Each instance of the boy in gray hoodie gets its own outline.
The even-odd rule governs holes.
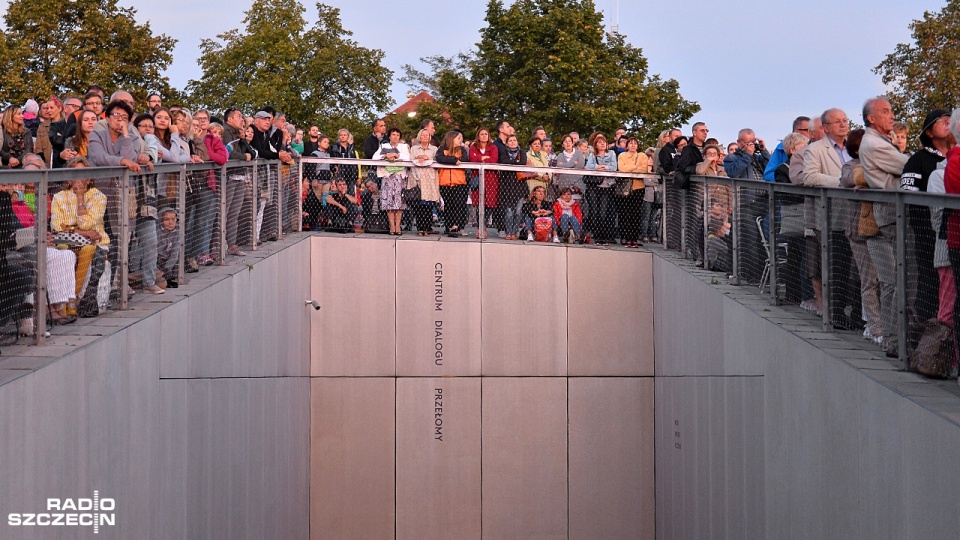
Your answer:
[[[177,288],[179,253],[181,248],[177,214],[174,209],[167,207],[161,210],[157,236],[158,250],[157,267],[157,284],[163,288]]]

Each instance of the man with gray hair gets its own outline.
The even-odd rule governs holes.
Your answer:
[[[859,152],[864,178],[870,188],[893,191],[898,190],[902,173],[908,157],[900,152],[894,142],[897,137],[893,134],[894,114],[890,103],[885,97],[877,97],[866,100],[862,112],[865,125],[865,132]],[[881,292],[881,318],[883,334],[881,344],[888,357],[898,357],[898,337],[900,325],[897,319],[896,298],[896,212],[894,203],[873,203],[873,215],[878,228],[878,233],[867,238],[867,247],[878,274]]]
[[[741,188],[740,193],[740,214],[738,236],[741,248],[740,276],[749,283],[759,283],[766,258],[757,227],[757,219],[767,215],[767,201],[765,191]],[[770,157],[762,139],[757,138],[753,130],[745,127],[738,132],[738,150],[724,158],[724,168],[729,177],[750,180],[763,181],[764,172]]]
[[[848,286],[852,256],[844,231],[844,223],[839,217],[849,214],[840,208],[848,208],[844,200],[834,200],[834,211],[829,215],[828,231],[821,230],[822,211],[815,197],[807,197],[805,211],[806,220],[805,229],[811,230],[813,234],[807,237],[806,257],[808,278],[812,281],[817,311],[822,310],[821,240],[824,234],[828,234],[831,258],[832,262],[827,283],[831,285],[830,292],[831,321],[837,326],[848,328],[857,323],[846,320],[843,310],[854,297]],[[832,107],[819,116],[826,136],[810,145],[803,154],[803,169],[800,176],[802,185],[813,187],[840,187],[841,166],[851,159],[845,147],[846,137],[849,130],[849,121],[844,111]]]

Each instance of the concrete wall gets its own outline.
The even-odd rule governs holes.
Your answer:
[[[955,422],[931,410],[933,404],[957,410],[957,397],[907,373],[898,373],[889,362],[874,359],[860,342],[814,331],[797,312],[769,305],[768,301],[736,287],[712,284],[699,271],[681,268],[669,260],[654,257],[656,333],[657,538],[828,538],[849,539],[956,538],[960,527],[960,466],[960,430]]]
[[[313,296],[326,307],[312,322],[313,419],[311,433],[311,538],[584,538],[653,538],[654,524],[652,256],[648,253],[570,248],[561,246],[381,238],[315,237],[313,241]]]
[[[309,447],[310,399],[308,341],[304,338],[310,314],[302,303],[309,290],[309,242],[299,242],[277,253],[258,252],[251,258],[252,266],[212,267],[170,294],[141,301],[130,312],[115,312],[68,327],[70,332],[99,332],[98,328],[123,327],[35,371],[0,385],[0,538],[136,538],[167,539],[198,538],[306,538],[309,533]],[[90,527],[9,527],[7,514],[45,512],[47,498],[91,498],[95,489],[101,498],[116,499],[116,526],[103,526],[95,537]]]
[[[806,331],[800,314],[771,305],[743,288],[713,284],[707,275],[649,253],[499,243],[313,237],[272,253],[259,253],[251,267],[210,268],[181,290],[92,321],[108,332],[30,374],[0,384],[0,514],[44,511],[46,498],[109,497],[117,500],[117,525],[100,530],[103,538],[787,538],[955,538],[960,525],[956,502],[960,484],[960,413],[935,413],[933,409],[960,411],[955,396],[897,371],[839,336]],[[89,538],[89,528],[13,528],[3,523],[0,538]],[[321,301],[320,312],[302,306],[305,296]]]

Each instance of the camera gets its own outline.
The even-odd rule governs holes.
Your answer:
[[[321,306],[319,302],[315,300],[309,299],[305,299],[304,302],[305,302],[305,306],[312,306],[314,309],[319,311],[321,308]]]

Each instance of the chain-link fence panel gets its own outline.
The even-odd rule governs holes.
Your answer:
[[[282,235],[298,231],[301,223],[300,202],[300,195],[302,188],[302,180],[298,163],[280,163],[280,196],[281,226]]]
[[[241,239],[248,239],[252,237],[252,222],[249,210],[245,213],[243,211],[248,195],[252,190],[254,172],[253,165],[243,162],[236,163],[228,162],[226,166],[226,177],[222,184],[223,188],[220,194],[220,213],[223,225],[219,236],[223,257],[238,256],[243,256],[247,254],[242,248],[253,246],[248,243],[241,242]]]
[[[813,300],[812,284],[806,279],[805,260],[806,245],[805,232],[805,196],[797,194],[778,192],[774,195],[775,210],[773,231],[775,236],[774,243],[777,247],[777,255],[771,259],[771,252],[769,245],[765,246],[767,259],[773,261],[777,280],[782,286],[778,296],[778,302],[799,306],[804,300]],[[809,306],[814,304],[803,304]]]
[[[24,179],[0,179],[0,346],[15,344],[20,337],[38,339],[43,331],[44,318],[37,313],[46,303],[36,295],[38,282],[43,284],[45,276],[40,276],[41,258],[46,257],[46,217],[37,215],[37,200],[43,201],[40,174],[36,173]],[[73,289],[71,280],[65,287],[58,284],[57,293],[65,292],[63,302],[67,301]],[[46,207],[41,203],[40,213],[46,214]],[[73,267],[65,267],[71,277]],[[39,249],[45,250],[41,256]]]
[[[687,190],[677,188],[672,182],[672,177],[668,177],[663,184],[665,202],[663,212],[663,218],[665,221],[664,248],[669,250],[680,251],[682,247],[684,212],[686,206]]]
[[[185,244],[184,248],[186,273],[197,273],[201,267],[214,265],[219,259],[219,241],[215,235],[220,209],[218,195],[222,178],[222,170],[207,164],[193,167],[188,170],[185,195]]]
[[[695,210],[691,205],[690,211],[699,214],[699,219],[694,219],[691,228],[698,228],[703,234],[691,238],[687,243],[703,253],[698,259],[702,260],[705,269],[729,275],[733,273],[733,243],[732,238],[733,192],[732,185],[720,179],[704,177],[705,185],[695,184],[691,190],[691,199],[694,193],[701,197],[701,207]],[[703,193],[707,194],[704,201]]]
[[[753,187],[737,186],[736,193],[738,214],[737,218],[738,271],[741,284],[759,286],[762,278],[770,260],[769,253],[764,246],[763,237],[769,237],[768,199],[766,190]]]

